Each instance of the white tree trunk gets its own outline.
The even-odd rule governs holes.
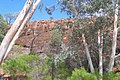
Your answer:
[[[98,30],[98,42],[99,50],[98,48],[99,52],[99,73],[102,77],[103,73],[103,68],[102,57],[103,45],[103,32],[102,34],[100,30]]]
[[[83,42],[86,52],[87,59],[90,66],[90,69],[93,74],[95,72],[92,61],[89,51],[85,38],[84,34],[82,34],[82,38]]]
[[[18,30],[10,44],[4,57],[4,60],[6,58],[9,52],[12,48],[15,43],[15,42],[18,38],[20,34],[20,33],[23,29],[26,24],[30,19],[35,11],[38,5],[41,1],[42,0],[37,0],[33,5],[31,12],[27,15],[25,19]]]
[[[114,17],[115,15],[114,24],[113,36],[112,45],[112,52],[110,58],[110,60],[108,68],[108,72],[111,72],[114,65],[114,62],[116,51],[117,37],[118,28],[117,27],[118,13],[118,4],[116,4],[115,8],[116,6],[115,10],[115,14]]]
[[[0,63],[2,61],[5,54],[9,46],[9,45],[11,42],[14,36],[18,30],[20,25],[21,25],[25,17],[29,11],[32,5],[34,0],[27,0],[22,10],[13,24],[10,29],[7,33],[2,42],[0,48]]]

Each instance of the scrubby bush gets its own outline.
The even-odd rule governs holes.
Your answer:
[[[67,80],[97,80],[96,76],[93,74],[87,72],[84,68],[79,68],[81,69],[74,69],[72,72],[72,73],[71,77],[68,77]]]
[[[47,74],[43,76],[43,78],[41,80],[53,80],[54,79],[54,80],[66,80],[68,76],[70,76],[71,75],[71,72],[68,71],[67,67],[63,61],[58,61],[58,62],[54,63],[54,66],[52,60],[49,60],[48,63],[41,66],[41,69],[44,70],[42,73]],[[46,66],[44,67],[44,66]],[[45,68],[46,67],[46,68]],[[46,69],[46,70],[45,70]]]
[[[34,61],[38,60],[40,58],[36,55],[31,55],[23,54],[25,55],[20,55],[16,57],[9,60],[6,60],[5,62],[2,66],[6,74],[10,74],[13,78],[13,80],[16,79],[17,74],[24,75],[26,75],[28,78],[29,73],[35,68],[30,65],[30,64]]]
[[[116,73],[112,72],[108,73],[109,72],[104,72],[103,76],[100,76],[98,70],[97,72],[97,69],[95,74],[89,73],[82,67],[79,69],[75,69],[72,71],[72,75],[66,79],[69,80],[120,80],[120,73]]]
[[[120,80],[120,73],[116,73],[110,72],[111,73],[105,72],[103,76],[103,80]]]

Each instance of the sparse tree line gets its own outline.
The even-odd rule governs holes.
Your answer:
[[[117,36],[119,29],[119,16],[118,18],[119,12],[119,0],[89,0],[69,0],[70,1],[64,0],[62,0],[57,3],[60,5],[61,5],[61,9],[62,11],[66,11],[71,17],[76,18],[76,22],[71,26],[76,30],[73,30],[73,33],[71,37],[73,38],[71,42],[72,44],[70,46],[72,45],[72,48],[74,48],[77,54],[82,54],[78,52],[80,51],[80,49],[83,50],[84,48],[84,53],[85,53],[89,64],[90,70],[93,74],[95,71],[95,69],[92,60],[92,55],[97,56],[98,60],[99,58],[98,62],[99,66],[97,66],[99,69],[99,73],[102,77],[103,71],[103,56],[105,52],[105,55],[110,55],[110,57],[108,63],[109,63],[107,68],[106,71],[111,72],[113,68],[116,56],[117,56],[116,52],[117,42]],[[83,44],[82,48],[79,49],[79,48],[78,47],[82,45]],[[51,6],[49,12],[52,11]],[[80,42],[79,44],[75,44],[76,42]],[[77,51],[76,50],[77,47]],[[79,46],[76,46],[77,45]]]
[[[58,70],[59,60],[58,61],[58,66],[57,63],[57,58],[60,58],[59,56],[61,56],[62,62],[59,63],[61,64],[65,63],[64,64],[65,69],[69,69],[71,73],[73,71],[71,78],[66,78],[64,79],[71,80],[80,80],[84,79],[87,80],[89,79],[81,78],[82,77],[78,78],[75,77],[82,76],[84,75],[77,75],[77,70],[74,68],[78,68],[83,67],[87,70],[81,69],[84,73],[85,74],[89,76],[93,76],[89,74],[85,71],[91,72],[92,74],[96,74],[96,72],[95,68],[99,69],[98,70],[98,74],[102,77],[97,79],[104,79],[105,72],[111,73],[115,64],[116,61],[120,62],[119,61],[119,57],[120,53],[116,53],[117,45],[117,41],[119,41],[118,37],[119,27],[119,0],[58,0],[58,5],[60,5],[61,11],[65,11],[71,17],[75,18],[75,22],[73,23],[68,23],[68,27],[73,29],[72,32],[69,32],[69,43],[68,45],[64,45],[63,41],[62,43],[62,38],[64,34],[64,30],[63,32],[62,29],[53,29],[52,39],[50,43],[51,45],[51,49],[49,53],[53,53],[53,54],[49,56],[52,58],[50,69],[51,69],[51,77],[50,75],[45,78],[47,80],[50,76],[51,80],[55,80],[57,76],[56,77],[55,73],[57,74],[56,70]],[[41,1],[42,0],[35,0],[37,1],[31,0],[27,0],[24,6],[22,11],[21,11],[13,24],[10,29],[7,33],[2,42],[0,48],[0,58],[1,64],[7,56],[12,47],[15,43],[16,39],[18,38],[21,31],[32,16],[36,8]],[[47,12],[48,10],[50,14],[54,9],[55,11],[55,7],[51,7],[49,8],[51,9],[47,8]],[[92,80],[93,79],[98,80],[94,77],[90,79]],[[107,59],[106,56],[110,56]],[[58,73],[61,77],[62,71],[61,74]],[[66,74],[67,76],[70,74]],[[67,71],[65,72],[70,72],[68,71]]]

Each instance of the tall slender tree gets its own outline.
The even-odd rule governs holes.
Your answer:
[[[108,72],[111,72],[113,68],[114,64],[116,51],[117,39],[118,27],[117,29],[118,21],[118,12],[119,8],[118,4],[119,0],[117,0],[116,3],[114,2],[115,3],[115,7],[114,18],[114,28],[113,33],[112,46],[112,52],[110,58],[109,67],[108,68]]]
[[[15,35],[23,21],[28,13],[32,5],[34,0],[27,0],[22,10],[13,24],[7,33],[2,42],[0,48],[0,62],[4,60],[3,59],[10,44]]]
[[[42,0],[38,0],[35,2],[34,3],[30,12],[25,18],[24,20],[20,26],[20,27],[12,40],[5,54],[4,59],[6,58],[9,52],[15,43],[15,42],[18,38],[20,34],[20,33],[23,29],[26,24],[30,19],[35,11],[38,5],[41,1]],[[34,32],[33,33],[34,35]]]
[[[99,73],[102,77],[103,71],[103,62],[102,58],[103,52],[103,32],[101,32],[100,28],[98,31],[98,43],[99,49],[98,47],[99,55]]]
[[[92,60],[90,54],[87,43],[86,44],[86,40],[84,34],[82,34],[82,38],[85,49],[88,62],[89,63],[91,72],[94,73],[96,71],[94,69]]]
[[[116,49],[117,36],[117,32],[118,28],[117,28],[118,12],[118,2],[115,7],[115,5],[114,4],[119,1],[117,0],[118,1],[114,0],[68,0],[70,1],[66,0],[59,0],[59,2],[58,2],[61,6],[61,10],[64,11],[65,11],[70,15],[74,16],[76,18],[86,18],[84,17],[91,18],[89,17],[93,18],[93,16],[97,17],[102,16],[107,17],[105,16],[109,16],[109,17],[113,16],[114,6],[115,8],[115,12],[114,25],[113,36],[112,47],[112,51],[111,55],[110,60],[108,71],[111,72],[114,64]],[[104,46],[105,46],[103,42],[104,41],[103,38],[104,40],[103,36],[104,32],[101,30],[99,31],[98,29],[99,34],[98,35],[98,41],[99,49],[98,47],[99,59],[99,72],[101,76],[103,72],[103,64],[102,66],[103,62],[102,63],[103,50]],[[108,23],[104,24],[107,25],[107,24]],[[79,13],[79,17],[78,15]],[[105,29],[104,27],[103,29]]]

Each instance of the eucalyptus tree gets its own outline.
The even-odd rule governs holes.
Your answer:
[[[116,50],[117,40],[118,26],[117,27],[118,23],[118,17],[119,7],[118,2],[119,4],[119,0],[116,0],[115,5],[114,18],[114,26],[113,33],[112,46],[112,52],[110,57],[110,61],[108,69],[109,72],[111,72],[114,65],[115,58]]]
[[[18,38],[20,34],[20,33],[23,29],[26,24],[30,19],[35,11],[37,7],[41,1],[42,0],[36,0],[38,1],[34,2],[32,9],[31,7],[31,12],[29,12],[27,16],[25,18],[17,32],[11,42],[8,48],[4,57],[4,60],[6,58],[9,52],[12,48],[12,47],[15,43],[15,42]],[[33,30],[33,32],[34,32],[34,31]],[[38,36],[38,35],[37,34],[37,36]],[[35,38],[36,38],[36,37],[35,36]],[[33,41],[34,41],[34,40],[33,39]]]
[[[87,49],[88,48],[92,48],[88,46],[90,46],[90,45],[95,48],[94,51],[92,49],[92,51],[89,49],[85,51],[88,53],[93,53],[95,50],[97,54],[98,52],[99,54],[98,53],[99,57],[99,72],[101,76],[103,73],[103,53],[107,53],[104,51],[108,51],[105,49],[106,45],[106,44],[109,40],[107,42],[107,36],[104,36],[108,33],[106,32],[110,32],[110,28],[112,29],[113,22],[114,18],[113,19],[114,14],[114,10],[116,10],[115,6],[116,2],[115,0],[58,0],[58,4],[60,7],[61,11],[63,11],[67,12],[67,14],[74,18],[80,19],[84,19],[84,21],[82,22],[80,22],[80,25],[76,26],[78,27],[76,28],[85,29],[85,26],[91,26],[91,24],[94,24],[94,28],[90,27],[95,31],[88,31],[91,29],[89,28],[88,28],[81,33],[84,35],[85,35],[82,39],[88,39],[89,40],[86,40],[86,44],[88,43]],[[117,33],[115,35],[113,32],[114,37],[112,39],[113,40],[112,43],[113,44],[115,43],[115,45],[112,45],[110,46],[114,47],[113,48],[109,48],[110,51],[112,49],[112,51],[111,55],[115,54],[116,45],[116,42],[115,38]],[[112,65],[110,65],[109,66],[108,72],[109,71],[110,71],[110,73],[113,67],[114,61],[113,57],[114,58],[116,57],[112,56],[111,57],[110,64],[112,63]],[[49,13],[52,13],[50,12],[54,10],[52,9],[48,9]],[[90,22],[86,23],[86,19],[88,19],[89,17],[89,21]],[[118,21],[114,21],[114,26],[118,23],[116,22]],[[81,27],[81,23],[85,25]],[[93,36],[93,40],[92,38],[91,40],[91,35],[92,36]],[[93,32],[94,33],[87,33],[89,32]],[[115,20],[116,20],[116,16],[115,15]],[[93,35],[95,35],[95,34],[98,36],[94,36]],[[111,41],[110,42],[109,44],[111,44],[111,43]],[[87,37],[85,38],[85,36],[87,36]],[[94,40],[97,39],[97,41]],[[111,39],[110,37],[110,41],[111,40]],[[87,59],[89,60],[88,57]],[[91,64],[90,62],[89,65]],[[110,66],[111,66],[111,70],[110,67]],[[88,37],[87,35],[89,35]],[[93,45],[95,46],[92,46]]]
[[[21,31],[27,22],[32,16],[34,12],[41,0],[27,0],[23,8],[19,14],[15,21],[7,33],[2,42],[0,48],[0,61],[2,62],[5,57],[6,57],[8,53],[11,49],[13,45],[15,42],[15,41],[18,37]]]

